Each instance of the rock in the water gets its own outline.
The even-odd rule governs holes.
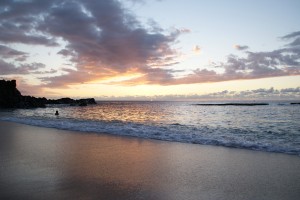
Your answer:
[[[94,98],[89,98],[85,99],[80,99],[75,101],[81,106],[85,106],[89,104],[96,104],[96,102]]]
[[[68,98],[61,98],[59,99],[54,100],[52,99],[47,100],[47,104],[73,104],[75,103],[74,99]]]
[[[70,98],[62,98],[60,99],[55,100],[51,99],[47,100],[46,104],[69,104],[71,106],[87,106],[89,104],[97,104],[94,98],[90,98],[84,99],[75,100]]]
[[[30,96],[23,96],[21,101],[22,105],[21,107],[24,108],[32,108],[41,107],[43,108],[47,106],[45,105],[47,101],[48,100],[44,97],[42,98],[38,98]]]

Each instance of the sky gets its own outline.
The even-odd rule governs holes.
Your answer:
[[[219,99],[300,99],[300,0],[294,0],[216,0],[212,1],[196,0],[175,1],[170,0],[18,0],[0,0],[0,79],[16,79],[19,90],[25,95],[44,96],[48,98],[73,97],[73,98],[94,97],[99,100],[147,100],[151,99],[176,100]]]

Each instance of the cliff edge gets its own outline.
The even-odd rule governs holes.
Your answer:
[[[89,104],[96,104],[96,102],[94,98],[82,99],[76,100],[69,98],[65,98],[54,100],[49,100],[44,97],[42,98],[38,98],[31,96],[23,96],[19,91],[16,86],[16,80],[0,80],[0,108],[31,108],[46,107],[46,104],[67,104],[74,105],[85,106]]]

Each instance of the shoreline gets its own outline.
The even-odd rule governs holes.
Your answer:
[[[38,127],[11,122],[0,121],[0,170],[1,174],[0,185],[0,198],[17,199],[29,198],[34,199],[128,199],[275,199],[297,199],[300,195],[300,160],[299,156],[278,153],[266,152],[206,145],[182,143],[105,134],[87,134],[80,132]]]
[[[177,143],[190,144],[210,146],[217,147],[222,147],[235,149],[255,151],[263,152],[276,153],[288,155],[292,155],[300,157],[299,150],[297,149],[291,149],[283,148],[283,149],[276,147],[260,145],[252,144],[254,145],[246,145],[238,143],[231,143],[227,141],[217,141],[217,142],[213,139],[209,139],[202,141],[192,141],[188,139],[175,137],[175,138],[162,137],[158,136],[158,137],[154,134],[149,135],[144,133],[139,135],[140,132],[133,132],[136,134],[128,133],[128,129],[126,129],[126,133],[124,135],[124,131],[114,132],[107,132],[104,130],[94,129],[97,127],[97,123],[93,122],[90,124],[83,124],[76,122],[68,122],[68,128],[64,128],[66,123],[63,119],[58,121],[54,119],[50,119],[50,123],[46,123],[45,126],[45,121],[41,120],[34,120],[34,123],[26,121],[26,118],[16,120],[8,120],[2,119],[0,122],[7,122],[20,124],[37,127],[54,129],[66,131],[77,132],[83,134],[95,134],[100,135],[107,134],[108,136],[125,137],[140,139],[159,141],[166,142]],[[177,124],[171,124],[174,125],[179,125]]]

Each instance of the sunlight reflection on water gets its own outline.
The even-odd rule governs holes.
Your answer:
[[[46,108],[30,109],[25,110],[21,109],[8,113],[0,112],[0,115],[6,115],[18,118],[17,122],[25,123],[29,120],[28,124],[44,126],[47,120],[50,121],[48,127],[83,131],[104,132],[115,134],[125,134],[140,137],[182,142],[220,145],[256,149],[267,149],[268,151],[291,152],[296,152],[300,153],[300,106],[287,104],[283,106],[279,104],[274,103],[267,106],[198,106],[191,102],[98,102],[98,104],[85,107],[79,107],[66,105],[50,106]],[[54,114],[57,109],[61,115],[55,116]]]

